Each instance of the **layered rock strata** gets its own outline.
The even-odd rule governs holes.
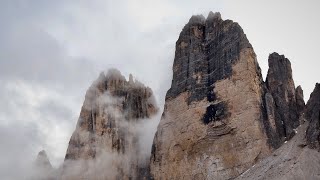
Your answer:
[[[234,178],[251,166],[259,159],[270,153],[271,149],[267,142],[267,138],[263,125],[263,115],[261,111],[263,104],[263,81],[254,51],[242,29],[238,24],[230,20],[222,20],[219,13],[210,13],[207,19],[202,16],[193,16],[183,29],[176,43],[176,49],[173,67],[173,78],[171,87],[167,92],[164,112],[154,139],[151,160],[151,173],[155,179],[225,179]]]
[[[142,179],[148,177],[148,158],[142,160],[140,155],[142,150],[140,149],[139,132],[136,131],[136,124],[143,119],[147,119],[156,114],[157,109],[154,97],[151,89],[136,81],[135,82],[130,74],[129,81],[116,70],[109,70],[107,74],[101,73],[100,77],[95,81],[87,91],[76,128],[70,140],[65,159],[62,179],[134,179]]]

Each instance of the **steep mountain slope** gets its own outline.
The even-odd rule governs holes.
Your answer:
[[[297,134],[292,139],[284,144],[278,149],[274,152],[269,157],[265,158],[256,164],[251,167],[237,178],[235,180],[313,180],[320,179],[320,154],[318,151],[311,149],[306,146],[306,142],[305,133],[308,126],[308,122],[306,122],[296,129]]]

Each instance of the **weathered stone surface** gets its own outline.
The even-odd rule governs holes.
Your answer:
[[[86,94],[84,103],[81,110],[77,126],[70,140],[67,152],[65,158],[63,173],[61,179],[77,179],[81,178],[90,179],[138,179],[147,178],[148,174],[148,159],[140,159],[140,153],[142,153],[139,146],[139,135],[134,124],[145,118],[149,118],[157,112],[157,109],[153,95],[152,90],[137,81],[134,81],[131,74],[128,81],[122,76],[118,70],[109,70],[106,75],[103,72],[98,79],[91,85]]]
[[[318,83],[317,83],[314,90],[311,94],[306,106],[305,118],[309,121],[309,126],[306,134],[307,142],[310,148],[314,148],[320,150],[320,84]]]
[[[269,122],[271,122],[273,134],[271,140],[272,138],[272,143],[275,147],[279,147],[284,141],[291,138],[295,133],[294,129],[299,126],[299,117],[300,115],[298,109],[297,98],[301,100],[301,94],[299,94],[299,97],[296,97],[296,91],[292,75],[291,63],[285,56],[273,53],[269,55],[268,63],[269,68],[266,80],[267,93],[266,96],[266,106],[268,113]],[[270,112],[272,112],[272,116],[270,116]],[[272,110],[270,109],[272,106]]]
[[[271,150],[267,142],[267,137],[264,131],[263,116],[261,112],[263,105],[263,81],[254,51],[240,26],[230,20],[222,20],[219,13],[210,13],[207,19],[202,16],[193,16],[183,29],[176,44],[176,50],[173,68],[173,75],[172,86],[167,93],[164,112],[156,133],[152,149],[151,165],[151,173],[155,179],[227,179],[236,177],[254,164],[259,159],[269,154]]]

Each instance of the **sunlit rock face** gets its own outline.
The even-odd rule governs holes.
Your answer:
[[[140,134],[137,128],[139,122],[149,120],[147,119],[156,114],[157,109],[154,97],[151,89],[136,81],[134,81],[131,74],[128,81],[118,71],[113,69],[108,71],[106,74],[102,73],[98,79],[91,85],[86,94],[85,99],[76,128],[70,140],[66,155],[61,179],[112,179],[141,179],[149,177],[148,170],[149,157],[141,156],[141,151],[139,138]]]
[[[202,16],[193,16],[183,29],[176,43],[176,49],[173,67],[173,78],[171,87],[167,93],[164,111],[154,139],[151,160],[151,173],[155,179],[229,179],[237,176],[251,166],[258,160],[270,153],[271,148],[267,142],[267,136],[264,129],[263,102],[263,81],[254,51],[242,29],[238,24],[230,20],[222,20],[219,13],[210,13],[206,19]]]

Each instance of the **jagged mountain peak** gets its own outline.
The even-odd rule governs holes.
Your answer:
[[[210,11],[207,17],[207,20],[216,19],[222,19],[221,16],[220,12],[214,12]]]
[[[105,73],[101,73],[97,80],[91,86],[86,93],[86,97],[81,110],[77,126],[70,140],[65,159],[63,173],[61,179],[77,179],[81,178],[90,179],[125,179],[127,178],[140,179],[148,176],[148,158],[144,156],[145,150],[141,150],[143,142],[141,142],[143,132],[141,132],[141,123],[150,121],[150,118],[156,114],[158,110],[156,102],[151,89],[138,81],[133,81],[133,76],[129,75],[128,81],[117,69],[110,69]]]

